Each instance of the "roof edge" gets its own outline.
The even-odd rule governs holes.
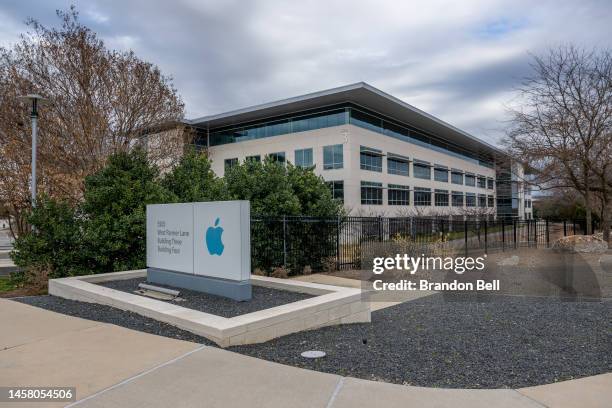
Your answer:
[[[486,147],[496,153],[509,157],[507,153],[499,148],[460,129],[416,107],[365,82],[362,81],[325,90],[306,94],[256,105],[212,115],[204,116],[189,120],[185,118],[184,123],[194,125],[201,122],[205,122],[257,111],[259,110],[271,108],[333,94],[360,89],[365,89],[407,109],[453,131],[458,133],[467,138]]]
[[[204,121],[209,121],[225,117],[233,116],[258,110],[280,106],[287,104],[328,95],[362,88],[366,88],[370,87],[376,89],[364,82],[359,82],[342,86],[321,91],[301,95],[293,97],[274,101],[256,105],[252,105],[244,108],[212,115],[204,116],[186,121],[190,124],[193,124]]]

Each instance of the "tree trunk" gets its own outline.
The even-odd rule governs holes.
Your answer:
[[[601,225],[603,233],[603,237],[604,241],[608,242],[610,247],[610,217],[612,209],[606,199],[602,206],[603,208],[601,220]]]
[[[591,235],[593,234],[592,229],[592,215],[591,204],[590,199],[591,201],[591,195],[589,190],[588,189],[588,185],[587,188],[586,192],[584,196],[585,200],[586,221],[585,230],[585,235]]]

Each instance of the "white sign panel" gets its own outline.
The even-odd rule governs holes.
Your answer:
[[[193,205],[189,203],[179,204],[147,205],[147,228],[146,232],[147,250],[147,265],[156,268],[193,274]]]
[[[230,201],[226,202],[210,202],[194,203],[194,270],[194,274],[233,280],[246,280],[250,278],[250,207],[248,201]]]
[[[147,267],[235,281],[244,281],[250,279],[250,203],[246,201],[224,201],[216,202],[152,205],[147,205]]]

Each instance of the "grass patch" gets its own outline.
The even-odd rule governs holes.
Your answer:
[[[16,284],[12,282],[9,276],[0,276],[0,298],[9,298],[25,296],[35,296],[47,294],[47,287],[46,282],[36,282],[25,284]]]
[[[10,280],[8,276],[0,276],[0,293],[14,290],[18,287],[17,286],[13,284]]]

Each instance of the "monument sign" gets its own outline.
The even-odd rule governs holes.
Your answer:
[[[225,296],[238,300],[247,300],[251,298],[250,270],[250,203],[246,201],[220,201],[208,202],[148,205],[147,212],[146,240],[147,244],[147,278],[149,282]]]

